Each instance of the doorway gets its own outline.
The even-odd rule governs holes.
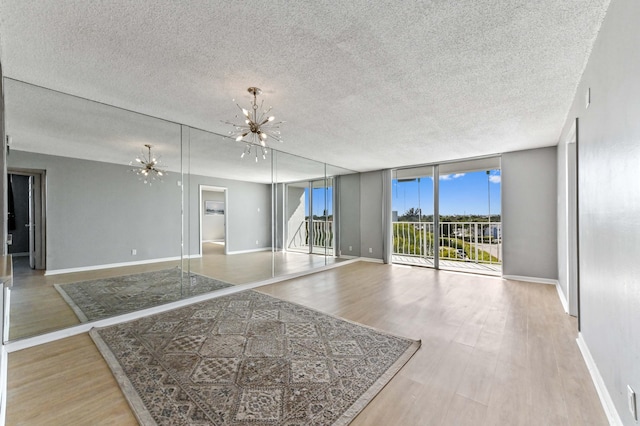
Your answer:
[[[24,258],[28,258],[28,265],[29,269],[46,270],[46,174],[44,170],[21,169],[8,168],[8,231],[8,253],[13,255],[19,263]]]
[[[559,174],[558,179],[558,215],[559,219],[558,228],[558,281],[565,294],[563,301],[566,311],[573,316],[578,316],[579,310],[578,231],[578,181],[577,177],[578,143],[577,118],[566,140],[558,145]]]
[[[200,255],[209,254],[227,254],[228,250],[228,229],[226,217],[227,216],[228,196],[227,188],[213,186],[199,185],[199,192],[200,246]]]

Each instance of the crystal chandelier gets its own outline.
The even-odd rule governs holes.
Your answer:
[[[154,156],[152,156],[151,150],[152,146],[149,144],[144,144],[147,149],[146,154],[143,149],[139,155],[135,160],[130,163],[130,165],[137,165],[139,166],[130,170],[135,172],[144,183],[151,185],[152,181],[156,180],[162,181],[162,176],[166,175],[166,171],[160,168],[160,160]]]
[[[224,123],[234,126],[234,130],[229,132],[230,137],[232,137],[238,142],[245,142],[245,147],[241,158],[251,154],[251,150],[255,148],[255,160],[257,163],[259,152],[264,160],[266,159],[267,149],[267,140],[269,137],[279,142],[283,142],[280,135],[280,124],[285,122],[274,122],[275,116],[269,116],[272,106],[265,110],[263,109],[264,99],[258,105],[256,96],[262,93],[261,89],[256,87],[250,87],[246,90],[253,95],[253,101],[250,109],[241,108],[237,103],[238,108],[242,111],[243,117],[235,116],[244,120],[244,124],[238,124],[225,121]]]

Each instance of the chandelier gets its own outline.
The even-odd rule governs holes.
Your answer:
[[[130,165],[140,165],[130,171],[135,172],[144,183],[151,185],[152,181],[156,180],[162,181],[162,176],[166,175],[166,171],[160,168],[160,160],[154,156],[152,156],[151,150],[152,146],[149,144],[144,144],[147,149],[146,154],[143,149],[139,155],[135,160],[130,163]]]
[[[234,126],[234,130],[229,132],[230,137],[232,137],[238,142],[245,142],[245,147],[241,158],[251,154],[252,150],[255,149],[255,160],[257,163],[259,152],[265,160],[267,153],[267,140],[269,137],[279,142],[283,142],[280,135],[280,124],[285,122],[274,122],[275,116],[269,116],[272,106],[265,110],[263,109],[264,99],[258,105],[256,97],[262,93],[261,89],[256,87],[250,87],[246,90],[253,95],[253,100],[250,109],[241,108],[237,103],[238,108],[242,111],[243,117],[235,116],[244,120],[244,124],[237,124],[226,121],[224,123]]]

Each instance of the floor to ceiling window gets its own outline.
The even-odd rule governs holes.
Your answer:
[[[395,170],[392,177],[393,262],[444,269],[497,275],[501,274],[502,244],[501,212],[501,184],[500,159],[496,157],[428,166],[415,167]]]
[[[392,209],[393,255],[392,260],[397,263],[404,263],[429,266],[434,266],[435,258],[434,221],[434,200],[433,167],[426,167],[395,170],[392,176]]]

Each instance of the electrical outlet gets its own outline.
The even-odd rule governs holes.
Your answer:
[[[131,255],[133,256],[137,255],[137,251],[136,249],[132,249],[131,251]]]
[[[352,251],[352,246],[349,246],[349,251]]]
[[[637,411],[636,399],[636,395],[633,389],[628,385],[627,387],[628,405],[630,412],[631,413],[634,420],[636,421],[638,420]]]
[[[259,240],[256,240],[256,245],[259,245]]]
[[[369,248],[369,253],[372,253],[372,248]]]

